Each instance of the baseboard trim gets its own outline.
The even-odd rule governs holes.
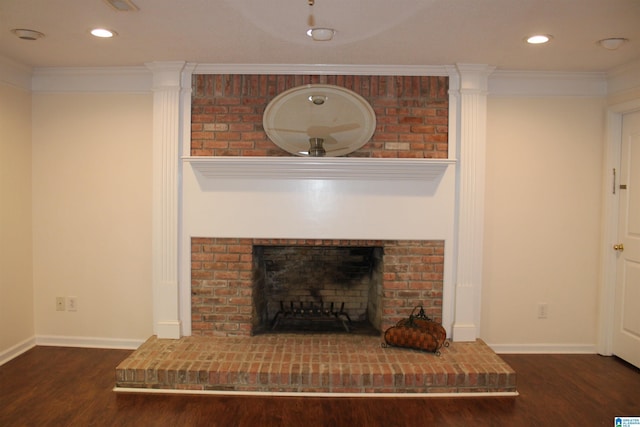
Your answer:
[[[0,366],[1,366],[24,353],[37,345],[35,337],[31,337],[1,352],[0,353]]]
[[[249,391],[207,390],[189,390],[167,389],[137,388],[116,387],[112,390],[117,393],[140,394],[188,395],[211,395],[234,396],[251,396],[274,397],[319,397],[376,398],[449,398],[456,397],[460,398],[477,397],[516,397],[520,395],[517,391],[511,392],[463,392],[457,393],[453,392],[449,393],[378,393],[374,392],[368,393],[342,393],[320,392],[271,392]]]
[[[496,354],[597,354],[596,344],[496,344],[486,343]]]
[[[41,346],[77,347],[84,348],[126,349],[135,350],[147,340],[145,339],[117,339],[111,338],[89,337],[63,336],[47,335],[37,335],[35,338],[35,344]]]

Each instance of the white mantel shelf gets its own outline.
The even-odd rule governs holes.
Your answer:
[[[316,158],[306,157],[268,157],[197,156],[181,158],[184,162],[189,164],[206,179],[226,178],[245,179],[316,179],[371,180],[402,180],[439,181],[449,165],[455,165],[456,161],[451,159],[377,158],[331,157]]]

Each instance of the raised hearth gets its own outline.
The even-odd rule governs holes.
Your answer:
[[[116,391],[177,390],[193,392],[295,394],[308,393],[314,395],[326,393],[364,395],[407,394],[424,393],[436,396],[442,393],[464,396],[469,394],[496,395],[516,395],[516,373],[481,340],[473,342],[453,342],[449,347],[441,349],[441,356],[414,350],[381,347],[381,337],[347,334],[274,334],[251,337],[184,337],[178,340],[151,338],[116,368]]]

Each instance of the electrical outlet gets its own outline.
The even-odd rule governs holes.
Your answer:
[[[539,303],[538,306],[538,318],[540,319],[544,319],[548,318],[548,304],[546,303]]]
[[[56,311],[65,311],[65,298],[63,297],[56,297]]]
[[[67,311],[76,311],[78,310],[77,303],[77,297],[75,296],[70,296],[66,298],[66,307]]]

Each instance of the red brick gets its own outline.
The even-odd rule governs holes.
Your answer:
[[[194,270],[192,281],[193,296],[192,301],[194,315],[199,315],[208,321],[216,322],[214,334],[251,334],[253,313],[252,302],[253,244],[279,245],[386,246],[385,265],[388,271],[383,274],[385,282],[383,292],[383,325],[389,325],[407,316],[409,311],[417,304],[423,304],[431,317],[438,318],[441,312],[443,258],[441,254],[445,248],[442,242],[418,241],[364,241],[308,239],[198,239],[192,242],[195,257],[214,254],[219,258],[236,260],[241,257],[242,261],[192,262],[210,270]],[[193,325],[194,333],[209,334],[211,326],[201,322],[199,317],[194,316]],[[208,273],[214,277],[197,277]],[[232,250],[238,253],[226,253]],[[214,309],[217,315],[211,314]]]
[[[448,117],[448,81],[447,77],[409,76],[318,76],[278,75],[203,75],[194,80],[192,106],[192,155],[245,155],[249,156],[288,155],[268,140],[262,130],[262,110],[275,95],[295,86],[317,82],[327,82],[352,89],[366,98],[374,108],[379,126],[372,140],[384,142],[403,140],[403,135],[410,132],[423,135],[426,139],[435,132],[445,135],[445,141],[434,137],[433,142],[443,142],[446,147],[411,147],[410,154],[367,144],[350,156],[383,157],[412,157],[445,158],[448,150],[446,146],[446,129]],[[222,142],[239,140],[261,142],[261,146],[233,148],[209,145],[209,140],[195,137],[209,138],[207,134],[196,134],[205,130],[232,130],[240,133],[240,137],[222,136]],[[399,118],[401,122],[418,126],[426,119],[435,121],[429,123],[438,126],[433,132],[429,126],[420,129],[389,131],[380,126],[397,123]],[[216,141],[220,141],[221,135],[215,135]],[[243,124],[234,129],[233,124]]]

